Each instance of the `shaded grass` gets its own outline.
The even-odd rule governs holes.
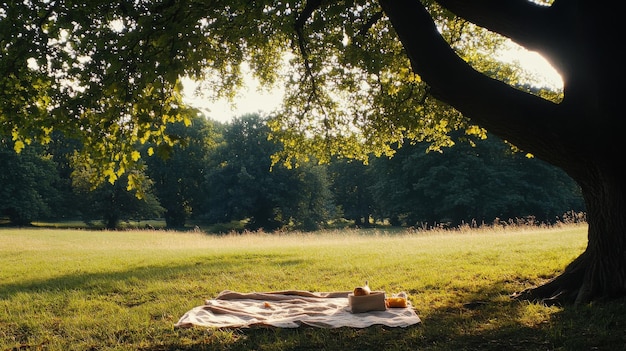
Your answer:
[[[0,350],[414,350],[619,350],[625,343],[626,308],[623,301],[564,308],[510,301],[509,294],[542,282],[560,272],[566,264],[583,251],[586,244],[586,226],[579,225],[560,228],[413,232],[372,230],[362,231],[333,231],[321,233],[250,233],[213,236],[200,233],[164,231],[105,231],[34,229],[0,229]],[[172,326],[188,310],[226,289],[248,292],[287,289],[301,289],[315,291],[350,290],[368,280],[373,288],[391,293],[406,291],[423,323],[409,328],[372,327],[363,329],[343,328],[329,330],[304,327],[296,329],[263,328],[208,330],[202,328],[176,329]]]

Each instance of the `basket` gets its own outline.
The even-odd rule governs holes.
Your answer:
[[[373,291],[367,295],[355,296],[352,292],[348,296],[348,302],[349,308],[352,313],[359,313],[373,311],[385,311],[387,307],[385,301],[385,291]]]

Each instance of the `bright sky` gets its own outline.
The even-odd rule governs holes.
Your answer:
[[[280,89],[276,89],[271,92],[266,92],[261,89],[259,82],[255,79],[251,78],[247,80],[247,86],[238,93],[240,97],[235,100],[233,105],[225,99],[214,102],[209,101],[208,97],[194,96],[194,92],[197,84],[190,80],[183,80],[185,94],[184,101],[188,104],[203,111],[211,119],[222,122],[227,122],[236,117],[251,113],[269,113],[279,107],[283,97],[283,91]]]
[[[512,62],[519,61],[522,66],[531,72],[537,75],[539,80],[538,83],[542,83],[545,86],[556,88],[563,88],[563,82],[560,75],[541,55],[536,52],[527,50],[523,48],[512,46],[511,50],[502,57],[503,61],[507,61]]]
[[[193,93],[197,85],[191,80],[185,80],[184,84],[185,90],[185,102],[192,106],[201,110],[211,119],[222,122],[228,122],[234,117],[240,116],[250,113],[270,113],[280,105],[283,96],[283,92],[280,88],[275,90],[270,93],[259,90],[260,86],[257,80],[251,78],[247,80],[247,87],[239,92],[240,97],[234,101],[234,108],[226,99],[214,102],[210,102],[208,98],[200,96],[194,96]],[[503,60],[512,62],[517,60],[527,69],[536,74],[543,81],[538,83],[557,88],[562,87],[563,83],[561,78],[557,71],[539,54],[520,48],[513,48],[508,55],[503,56]]]

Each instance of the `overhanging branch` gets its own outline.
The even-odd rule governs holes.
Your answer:
[[[436,0],[436,2],[456,15],[491,31],[502,35],[530,49],[546,46],[540,40],[545,36],[540,33],[547,33],[546,27],[554,23],[550,7],[537,4],[527,0]]]
[[[553,135],[540,135],[545,131],[555,129],[548,125],[558,111],[558,105],[514,88],[500,81],[491,78],[477,71],[470,65],[459,57],[441,35],[433,20],[419,0],[380,0],[381,6],[389,18],[410,59],[413,69],[431,88],[432,96],[451,105],[478,124],[498,136],[529,152],[537,149],[533,142],[550,143],[553,139]],[[527,138],[530,134],[537,138]],[[527,136],[520,139],[520,135]]]
[[[383,11],[378,11],[380,12],[376,12],[373,16],[369,18],[359,30],[356,36],[365,36],[365,35],[370,28],[383,17]]]
[[[304,32],[304,27],[308,19],[313,15],[314,11],[320,7],[322,2],[321,0],[308,0],[301,13],[297,17],[294,25],[299,49],[303,59],[305,72],[305,79],[309,79],[311,86],[311,92],[308,99],[309,104],[313,103],[315,100],[319,101],[317,81],[312,68]],[[322,106],[321,102],[319,106]]]

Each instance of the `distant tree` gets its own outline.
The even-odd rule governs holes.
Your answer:
[[[168,228],[180,228],[185,226],[187,219],[200,209],[207,195],[202,185],[205,176],[206,158],[213,142],[213,123],[198,115],[189,118],[192,124],[189,128],[181,122],[168,125],[166,133],[171,136],[176,136],[178,141],[171,149],[166,157],[153,156],[146,159],[147,173],[154,183],[155,194],[158,198],[161,206],[165,208],[164,217]],[[157,146],[148,144],[147,147],[155,147]]]
[[[353,220],[356,226],[369,226],[371,218],[375,211],[375,205],[370,188],[374,181],[370,174],[370,167],[357,160],[341,159],[336,159],[331,162],[329,168],[331,183],[331,190],[344,218],[349,220]]]
[[[270,175],[271,163],[269,157],[278,146],[267,140],[268,130],[260,116],[255,114],[238,117],[225,126],[223,133],[223,141],[210,156],[207,177],[207,187],[209,194],[206,207],[208,211],[207,216],[211,222],[225,222],[250,218],[249,227],[254,229],[263,228],[269,230],[277,228],[281,224],[276,219],[274,209],[279,204],[275,201],[276,193],[272,191],[278,183],[274,183]]]
[[[297,169],[288,169],[281,165],[272,166],[271,156],[282,146],[274,141],[268,140],[269,130],[265,119],[256,114],[249,114],[236,118],[224,127],[223,141],[209,157],[209,165],[206,179],[208,191],[207,204],[207,218],[213,222],[227,222],[233,220],[249,219],[247,228],[253,230],[263,229],[269,231],[291,225],[305,228],[314,228],[327,220],[330,213],[329,209],[330,193],[323,188],[312,188],[325,184],[324,174],[321,168],[308,166]]]
[[[18,225],[28,225],[33,220],[51,215],[55,204],[59,202],[59,193],[56,188],[60,180],[54,163],[41,146],[30,147],[17,155],[13,150],[14,144],[10,139],[0,136],[0,215],[8,218],[11,224]]]
[[[309,162],[301,164],[301,167],[289,170],[289,176],[285,180],[288,191],[284,192],[284,198],[280,201],[284,202],[285,206],[280,206],[278,210],[282,218],[290,219],[292,228],[308,231],[321,229],[329,219],[337,218],[338,213],[330,187],[330,182],[326,166]]]
[[[56,166],[57,172],[60,178],[55,187],[59,194],[58,199],[52,208],[51,217],[55,220],[80,218],[81,209],[79,205],[80,201],[76,197],[72,184],[72,173],[74,169],[71,161],[75,153],[81,146],[79,140],[67,138],[62,132],[53,132],[51,136],[51,141],[46,145],[46,149]]]
[[[135,177],[142,178],[140,187],[129,188],[129,173],[123,174],[114,183],[106,182],[102,183],[94,189],[91,183],[88,169],[80,168],[74,173],[73,183],[82,212],[83,220],[89,224],[95,221],[101,220],[107,229],[117,229],[122,221],[149,219],[161,217],[164,211],[153,192],[149,178],[145,178],[143,174],[137,174],[138,170],[134,172]]]
[[[373,159],[371,163],[371,172],[373,180],[368,188],[372,195],[375,209],[381,216],[389,219],[391,225],[400,225],[411,226],[422,221],[428,221],[434,217],[432,213],[427,211],[428,207],[423,196],[416,191],[413,185],[420,177],[425,165],[419,161],[425,151],[425,144],[405,145],[397,151],[393,158],[389,159],[384,157]]]
[[[378,207],[387,209],[387,215],[400,217],[409,225],[424,223],[446,223],[453,226],[474,221],[491,223],[496,217],[505,220],[531,216],[542,222],[553,222],[567,211],[584,211],[584,204],[580,190],[575,183],[566,173],[540,160],[525,157],[522,153],[513,153],[510,147],[493,135],[484,140],[477,140],[475,147],[461,141],[454,148],[446,149],[441,153],[427,153],[427,144],[406,145],[391,159],[379,158],[372,162],[376,180],[372,188]]]

